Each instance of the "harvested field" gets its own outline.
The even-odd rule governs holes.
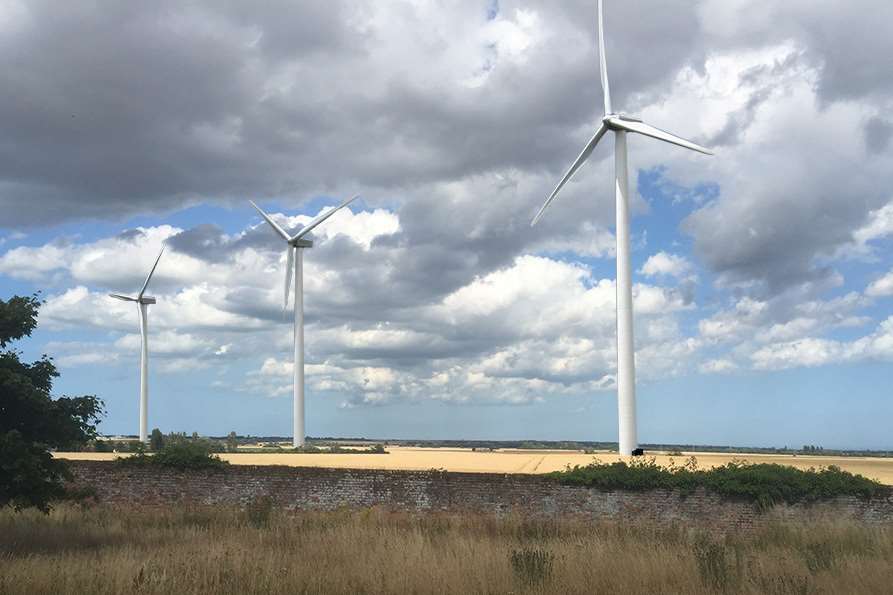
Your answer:
[[[505,473],[545,473],[564,469],[568,465],[585,465],[597,458],[603,462],[612,462],[620,459],[617,454],[605,452],[594,455],[576,451],[546,450],[501,450],[494,452],[475,452],[469,449],[398,447],[388,447],[389,454],[380,455],[366,454],[303,454],[281,453],[258,454],[242,453],[222,453],[220,457],[234,464],[305,466],[337,468],[414,470],[442,469],[447,471]],[[659,464],[668,464],[672,460],[681,465],[688,456],[695,456],[700,467],[709,468],[725,464],[733,460],[746,460],[752,463],[774,463],[793,466],[802,469],[835,465],[847,471],[867,477],[888,485],[893,485],[893,458],[737,454],[685,452],[682,456],[671,456],[660,453],[653,453]],[[88,460],[111,460],[120,455],[109,453],[55,453],[60,458]]]
[[[869,527],[832,521],[804,525],[775,524],[752,536],[706,534],[694,526],[660,529],[646,526],[559,521],[436,514],[416,515],[386,513],[381,511],[281,514],[258,503],[245,510],[218,508],[140,510],[100,507],[85,510],[62,506],[47,516],[34,512],[16,514],[8,509],[0,511],[0,592],[40,595],[143,593],[220,594],[335,593],[567,593],[690,594],[887,593],[893,580],[893,531],[888,527]]]

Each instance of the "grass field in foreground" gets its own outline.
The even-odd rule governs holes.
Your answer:
[[[606,464],[620,459],[613,453],[585,454],[578,451],[542,450],[501,450],[494,452],[474,452],[469,449],[402,447],[391,447],[385,455],[357,454],[304,454],[272,453],[268,454],[222,453],[220,457],[234,464],[307,466],[341,468],[423,470],[434,469],[467,472],[520,473],[545,473],[564,469],[568,465],[587,465],[596,457]],[[654,453],[659,464],[668,464],[671,458],[679,465],[689,456],[695,456],[701,469],[724,465],[733,460],[746,460],[751,463],[777,463],[802,468],[836,465],[844,470],[867,477],[888,485],[893,485],[893,458],[815,456],[703,453],[694,452],[676,456]],[[60,458],[99,460],[111,460],[120,455],[110,453],[55,453]]]
[[[452,515],[387,514],[381,511],[281,514],[261,506],[247,512],[231,509],[170,510],[60,507],[48,515],[0,510],[0,593],[59,594],[175,593],[258,594],[299,593],[601,593],[655,594],[744,593],[888,593],[893,580],[893,528],[826,522],[803,525],[772,525],[753,535],[708,536],[693,528],[660,530],[643,526],[594,525],[582,522]]]

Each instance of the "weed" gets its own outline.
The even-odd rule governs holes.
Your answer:
[[[536,548],[513,549],[510,559],[512,568],[516,577],[526,586],[539,585],[550,579],[552,575],[554,560],[554,554],[545,550]]]
[[[247,519],[249,524],[256,528],[265,528],[269,527],[271,517],[273,510],[273,500],[268,496],[258,496],[247,503],[245,511]]]
[[[726,546],[702,537],[694,541],[693,550],[701,580],[707,586],[724,592],[736,578],[736,570],[728,556]]]

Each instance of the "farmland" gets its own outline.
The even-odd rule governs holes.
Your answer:
[[[387,454],[378,455],[362,454],[231,453],[221,453],[220,457],[236,465],[277,465],[369,469],[419,470],[438,469],[461,472],[520,473],[546,473],[563,469],[568,466],[585,465],[597,458],[604,463],[619,460],[618,454],[608,452],[589,454],[580,451],[552,450],[503,449],[496,451],[476,451],[460,448],[427,448],[390,446]],[[740,454],[685,452],[680,455],[653,453],[658,463],[666,465],[672,461],[680,464],[693,455],[702,469],[723,465],[733,460],[746,460],[751,463],[774,463],[788,465],[802,469],[834,465],[888,485],[893,485],[893,458],[834,456],[808,456],[757,454]],[[108,460],[121,456],[113,453],[55,453],[57,457],[69,459]]]

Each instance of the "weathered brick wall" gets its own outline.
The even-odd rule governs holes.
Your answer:
[[[342,507],[356,508],[377,507],[410,512],[440,511],[547,516],[576,516],[598,520],[643,521],[660,525],[690,524],[721,529],[748,530],[770,518],[805,519],[812,516],[825,515],[871,523],[893,523],[893,488],[881,497],[866,501],[850,497],[842,497],[816,505],[779,506],[768,514],[761,513],[751,503],[723,500],[716,495],[700,491],[685,497],[673,492],[605,492],[590,488],[560,485],[540,475],[462,473],[306,468],[278,466],[233,466],[221,471],[180,471],[152,468],[127,468],[109,462],[91,461],[69,461],[77,485],[94,488],[99,501],[119,505],[219,505],[242,506],[259,496],[269,497],[279,508],[304,510],[330,510]]]

